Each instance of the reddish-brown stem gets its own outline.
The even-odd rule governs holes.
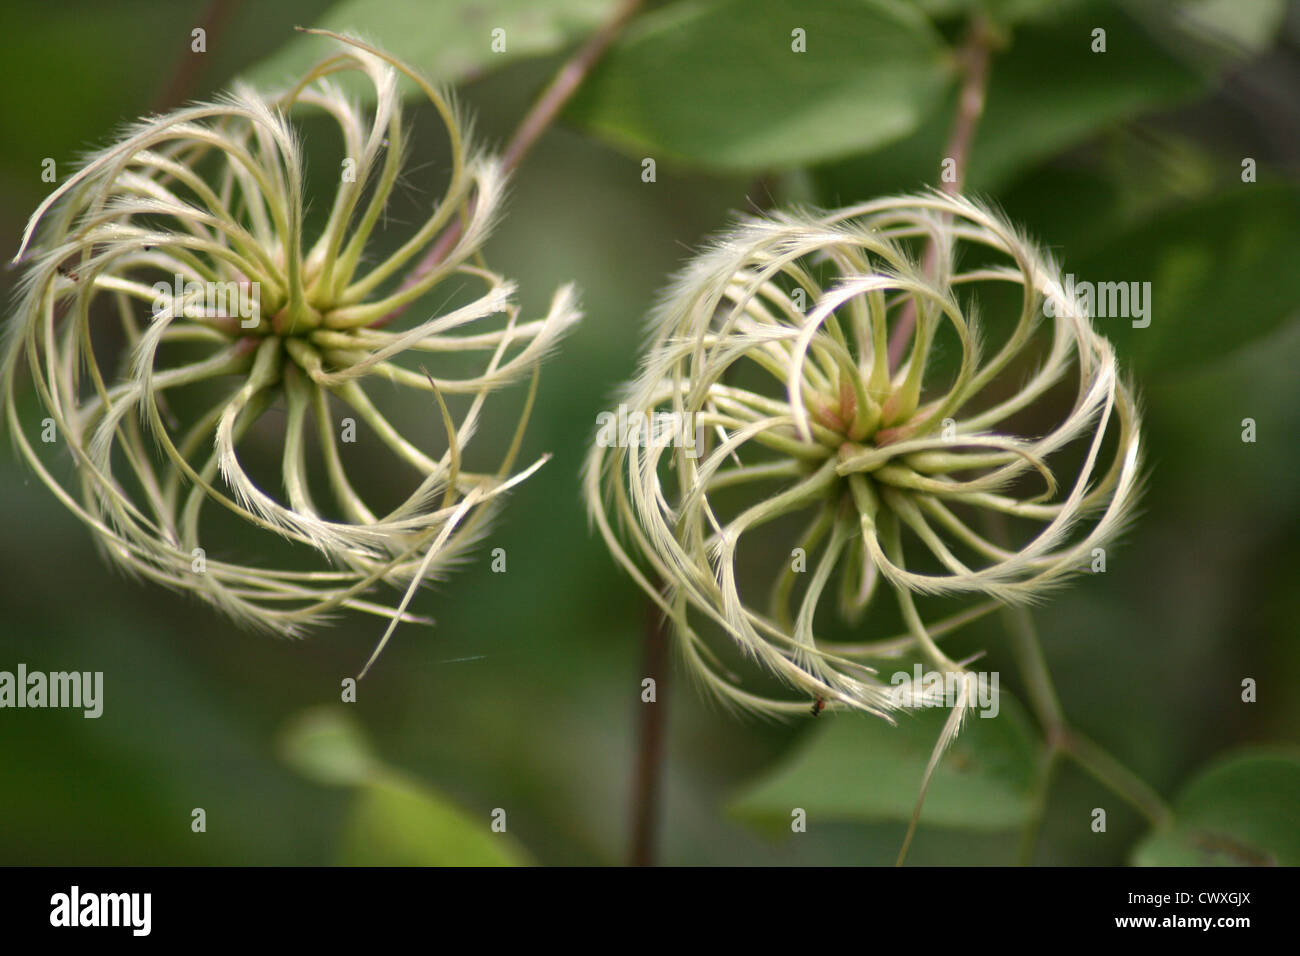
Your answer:
[[[577,52],[564,64],[517,127],[502,155],[502,167],[505,172],[513,171],[530,151],[542,134],[552,123],[583,81],[642,4],[643,0],[623,0],[609,20],[593,33]],[[417,282],[441,262],[460,236],[462,225],[458,219],[447,227],[403,281],[400,288],[404,290]],[[396,308],[371,324],[381,328],[403,313],[409,304]]]
[[[971,143],[983,112],[988,80],[992,36],[985,21],[978,19],[973,24],[960,54],[964,78],[957,109],[944,157],[953,159],[955,175],[952,182],[943,182],[940,188],[951,196],[960,193],[963,187]]]
[[[173,72],[155,100],[155,110],[161,112],[180,106],[193,95],[207,58],[207,54],[193,52],[188,46],[190,38],[186,36],[187,48],[177,62]],[[240,0],[213,0],[206,10],[199,25],[204,31],[205,45],[214,43],[222,33],[240,4]]]
[[[637,11],[643,0],[623,0],[614,13],[561,68],[518,127],[503,153],[502,162],[506,170],[513,170],[530,150],[539,137],[550,125],[598,61]]]
[[[958,58],[963,78],[955,115],[942,159],[952,161],[952,181],[941,178],[940,190],[949,195],[958,195],[963,189],[971,144],[984,108],[993,38],[987,22],[976,17],[958,54]],[[911,337],[916,318],[916,301],[909,298],[889,339],[889,362],[891,370],[897,369]],[[933,274],[937,264],[938,246],[933,240],[927,244],[923,259],[923,268],[926,274]]]
[[[639,697],[637,760],[633,778],[630,863],[634,866],[652,866],[655,861],[655,838],[657,829],[665,734],[667,724],[668,624],[656,602],[648,602],[645,620],[643,651],[643,676],[654,681],[654,700],[650,703]]]

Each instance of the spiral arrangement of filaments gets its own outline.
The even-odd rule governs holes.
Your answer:
[[[873,662],[916,650],[943,673],[971,676],[939,648],[938,638],[1001,603],[1028,602],[1077,571],[1122,528],[1140,488],[1139,424],[1134,396],[1119,373],[1113,348],[1062,285],[1058,265],[998,214],[967,199],[937,193],[881,199],[831,213],[795,212],[745,219],[686,266],[654,312],[640,373],[619,393],[624,420],[656,425],[595,442],[586,466],[586,496],[591,517],[615,557],[669,618],[690,671],[726,703],[773,715],[840,706],[881,714],[925,702],[882,680]],[[883,592],[892,592],[905,631],[850,641],[828,638],[822,608],[837,590],[836,611],[850,627]],[[786,558],[759,600],[742,584],[745,549],[760,529],[789,529],[804,528],[772,552],[806,556],[806,567]],[[788,689],[786,694],[753,691],[711,644],[720,633]],[[921,596],[972,597],[971,607],[929,622],[917,608]],[[980,318],[984,298],[1000,309],[997,340],[991,340]],[[1008,522],[1025,531],[1011,544],[997,533]]]
[[[542,463],[514,471],[541,360],[579,317],[573,288],[560,288],[545,315],[527,320],[514,302],[514,284],[485,265],[480,250],[499,213],[505,177],[498,162],[469,144],[464,119],[448,98],[397,59],[356,39],[334,35],[335,49],[284,91],[270,96],[241,85],[222,98],[141,121],[86,162],[42,203],[28,225],[18,257],[26,269],[7,331],[2,372],[7,426],[23,457],[66,506],[91,528],[104,555],[132,574],[196,595],[246,625],[295,636],[344,607],[402,621],[416,585],[443,572],[475,542],[502,495]],[[416,84],[445,124],[451,163],[446,191],[395,251],[377,252],[389,203],[411,149],[397,82],[403,74]],[[323,208],[319,194],[308,200],[303,148],[291,119],[301,112],[327,116],[343,141],[344,161],[324,226],[312,237],[303,230],[308,207]],[[521,416],[488,470],[475,471],[466,456],[490,393],[531,380]],[[250,527],[298,544],[296,562],[267,561],[247,534],[236,559],[204,551],[206,519],[212,509],[233,513]],[[356,489],[360,472],[404,477],[404,501],[381,510]],[[243,451],[253,441],[279,452],[278,482],[256,482],[249,474]],[[375,396],[419,405],[422,442],[403,433]],[[341,414],[366,431],[377,451],[361,459],[339,447]],[[411,307],[436,288],[451,288],[457,304],[441,314],[419,315]],[[338,80],[341,73],[358,73],[373,89],[364,110]],[[442,374],[425,371],[442,359],[477,363],[473,371]],[[374,594],[381,584],[395,586],[402,600],[389,602]],[[29,373],[37,401],[34,408],[22,388]]]

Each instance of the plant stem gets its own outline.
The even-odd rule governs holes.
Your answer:
[[[1172,818],[1171,812],[1154,790],[1102,748],[1070,727],[1060,705],[1030,612],[1024,608],[1009,608],[1004,611],[1014,653],[1022,670],[1031,704],[1046,736],[1048,765],[1043,773],[1049,773],[1056,755],[1065,754],[1097,780],[1140,812],[1155,828],[1166,826]],[[1032,841],[1030,829],[1035,833],[1041,820],[1032,820],[1026,830],[1025,841]],[[1041,804],[1046,802],[1046,786],[1039,793]],[[1036,810],[1040,818],[1044,808],[1040,805]]]
[[[1066,721],[1046,662],[1032,617],[1028,609],[1021,607],[1003,609],[1003,617],[1007,624],[1012,644],[1012,649],[1024,674],[1031,705],[1048,739],[1049,746],[1055,747],[1057,742],[1051,739],[1052,732],[1065,727]]]
[[[640,7],[643,0],[623,0],[610,19],[594,32],[582,46],[560,69],[515,130],[502,155],[502,170],[508,173],[515,170],[543,133],[549,127],[589,73]],[[418,282],[441,262],[460,236],[462,225],[460,219],[451,223],[400,285],[399,292]],[[394,309],[373,323],[372,327],[383,327],[410,307],[408,303]]]
[[[1018,859],[1021,866],[1031,864],[1044,817],[1051,780],[1060,751],[1058,736],[1065,723],[1063,712],[1029,611],[1024,608],[1004,608],[1002,616],[1007,624],[1013,651],[1023,673],[1031,705],[1047,739],[1038,776],[1034,785],[1031,815],[1023,830]],[[1004,537],[1005,522],[998,524],[999,537]]]
[[[980,15],[973,18],[966,38],[958,54],[963,81],[943,158],[953,160],[954,173],[953,182],[941,181],[940,189],[951,196],[960,193],[964,185],[970,149],[984,107],[994,35],[988,22]],[[909,299],[889,340],[889,365],[892,370],[898,367],[916,321],[915,299]],[[924,273],[930,274],[934,271],[939,250],[932,240],[927,246],[923,262]]]
[[[1098,745],[1071,729],[1062,728],[1060,749],[1107,788],[1125,800],[1146,817],[1153,827],[1162,828],[1172,822],[1172,812],[1153,789]]]
[[[652,866],[655,861],[655,836],[657,827],[667,713],[668,641],[668,624],[657,604],[648,602],[645,620],[643,648],[643,676],[654,680],[655,696],[654,702],[640,702],[639,707],[637,760],[633,782],[630,861],[632,866]]]
[[[989,67],[993,38],[990,26],[982,17],[976,17],[972,22],[968,35],[959,54],[963,79],[957,110],[943,157],[954,160],[954,182],[941,182],[940,189],[950,195],[957,195],[963,190],[971,143],[984,109],[989,73]]]
[[[640,7],[643,0],[623,0],[614,13],[561,68],[517,128],[503,154],[502,162],[505,170],[510,171],[517,167],[541,135],[550,125],[595,65]]]
[[[163,112],[180,106],[193,95],[199,78],[207,61],[206,53],[196,53],[189,49],[189,41],[187,36],[187,48],[179,59],[166,84],[155,99],[154,112]],[[212,0],[202,18],[200,25],[204,31],[205,45],[215,44],[240,4],[242,0]]]
[[[1031,815],[1024,828],[1018,853],[1018,865],[1025,866],[1032,864],[1038,838],[1045,815],[1047,798],[1060,752],[1054,747],[1049,747],[1043,752],[1042,759],[1034,785]]]

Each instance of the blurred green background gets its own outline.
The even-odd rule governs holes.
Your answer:
[[[0,669],[104,671],[104,717],[90,721],[73,711],[0,710],[0,864],[313,864],[425,860],[418,831],[441,811],[485,829],[495,808],[507,810],[510,853],[548,865],[627,862],[646,601],[588,531],[577,475],[598,414],[634,367],[645,315],[666,277],[735,211],[787,200],[834,205],[934,183],[957,89],[950,51],[961,42],[972,1],[649,4],[515,176],[507,216],[485,251],[493,267],[518,280],[525,309],[536,312],[564,280],[579,284],[587,318],[546,367],[524,453],[555,458],[517,491],[475,560],[416,600],[435,628],[402,627],[351,705],[339,705],[340,679],[356,673],[383,629],[371,618],[350,617],[298,644],[245,633],[189,599],[124,579],[98,560],[88,533],[7,450],[0,460]],[[994,57],[986,113],[972,148],[968,186],[998,202],[1079,276],[1153,282],[1153,327],[1111,332],[1144,398],[1151,478],[1143,513],[1102,574],[1083,578],[1034,614],[1065,707],[1075,723],[1172,801],[1212,761],[1252,745],[1292,754],[1300,743],[1300,267],[1300,4],[1005,1],[985,4],[1005,43]],[[41,159],[55,157],[63,178],[77,156],[176,92],[206,97],[240,74],[279,76],[304,50],[294,23],[351,27],[457,87],[486,141],[500,146],[567,53],[616,6],[609,2],[126,2],[7,5],[0,14],[0,232],[15,250],[26,218],[51,187],[40,179]],[[672,864],[892,864],[906,821],[812,813],[808,833],[781,837],[726,809],[756,781],[776,775],[843,716],[774,724],[733,717],[707,702],[675,671],[667,689],[669,730],[657,859]],[[1119,864],[1132,860],[1143,820],[1070,766],[1054,783],[1036,863]],[[364,787],[328,785],[285,758],[286,727],[321,731],[344,709],[372,752],[388,769]],[[1007,863],[1016,857],[1016,830],[922,826],[909,859],[914,863]],[[959,655],[985,648],[1011,694],[1019,687],[996,615],[952,640]],[[415,108],[416,165],[442,162],[431,111]],[[807,64],[788,76],[765,57],[788,51],[794,27],[807,30]],[[1294,846],[1296,795],[1285,774],[1265,798],[1287,802],[1278,825]],[[491,58],[489,29],[508,23],[509,53]],[[208,53],[190,54],[190,30],[208,25]],[[1090,809],[1112,808],[1107,833],[1090,831]],[[490,572],[491,549],[507,551],[507,574]],[[810,775],[806,805],[834,781]],[[1258,681],[1258,702],[1241,702],[1242,679]],[[1106,53],[1089,50],[1094,27],[1107,29]],[[1242,183],[1242,158],[1257,161],[1257,183]],[[657,158],[656,182],[641,181],[644,156]],[[206,833],[191,832],[194,807],[206,809]],[[1245,417],[1257,421],[1257,442],[1241,442]],[[383,241],[403,237],[397,214]],[[488,852],[470,840],[460,860]]]

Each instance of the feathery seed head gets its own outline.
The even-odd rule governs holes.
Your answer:
[[[511,475],[534,391],[529,391],[513,440],[487,470],[475,471],[465,456],[490,392],[535,375],[540,361],[579,317],[572,287],[559,289],[546,316],[522,322],[510,282],[487,267],[479,251],[498,214],[505,178],[496,160],[472,149],[456,107],[409,67],[360,39],[331,35],[337,47],[288,89],[272,96],[241,86],[220,99],[140,121],[55,190],[33,214],[18,254],[26,269],[5,345],[2,372],[7,424],[21,453],[55,494],[92,529],[104,554],[129,572],[199,596],[246,625],[294,636],[343,607],[380,615],[397,625],[418,583],[445,570],[473,544],[504,493],[542,463]],[[399,72],[414,80],[444,122],[450,147],[450,182],[423,222],[392,253],[378,253],[374,243],[409,150],[397,83]],[[337,125],[345,150],[337,187],[317,235],[307,235],[304,154],[290,118],[305,110],[326,114]],[[303,547],[258,563],[208,556],[215,510]],[[404,501],[381,509],[363,493],[358,472],[408,475]],[[390,326],[396,315],[445,282],[456,304],[443,314]],[[24,369],[32,375],[47,433],[24,419],[17,384]],[[374,112],[363,111],[334,80],[349,70],[374,86]],[[421,433],[437,447],[402,434],[398,417],[414,393],[422,400]],[[397,607],[368,597],[381,582],[407,590]],[[261,483],[250,475],[249,457],[271,460]],[[354,443],[358,427],[369,441],[364,458]]]
[[[964,673],[934,639],[1002,602],[1032,601],[1076,571],[1123,526],[1138,493],[1139,437],[1136,401],[1118,373],[1113,349],[1063,287],[1056,264],[997,214],[965,198],[935,194],[882,199],[832,213],[793,212],[743,220],[685,268],[654,313],[642,370],[620,397],[635,420],[681,422],[704,437],[703,446],[681,441],[598,441],[588,458],[585,490],[589,511],[615,557],[670,617],[691,670],[727,703],[766,713],[808,713],[808,698],[885,715],[904,699],[876,676],[869,662],[916,648],[944,672]],[[856,623],[884,585],[895,594],[906,631],[896,638],[849,643],[829,640],[817,616],[835,581],[841,618]],[[722,633],[801,698],[753,693],[710,647],[705,629]],[[761,602],[749,598],[746,544],[765,526],[784,530],[783,561]],[[927,625],[917,607],[918,597],[955,595],[984,599],[948,620]]]

